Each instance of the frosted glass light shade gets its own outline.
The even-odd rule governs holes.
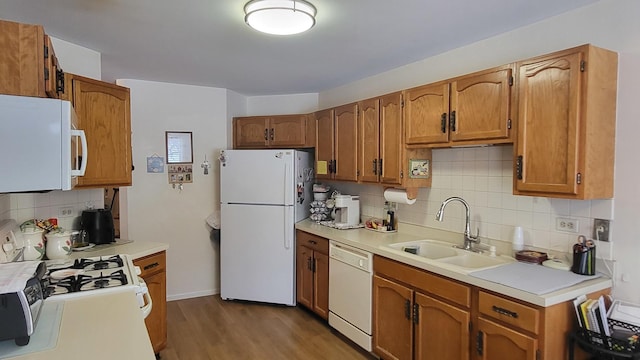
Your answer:
[[[252,0],[246,4],[244,8],[245,16],[245,21],[248,25],[257,30],[265,33],[277,35],[288,35],[300,33],[309,30],[315,23],[316,8],[309,2],[302,0]]]

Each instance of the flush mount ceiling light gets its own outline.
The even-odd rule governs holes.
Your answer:
[[[265,33],[277,35],[290,35],[300,33],[309,30],[315,23],[316,8],[309,2],[302,0],[252,0],[246,4],[244,8],[245,16],[245,21],[248,25],[257,30]]]

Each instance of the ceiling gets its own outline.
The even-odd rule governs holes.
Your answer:
[[[109,81],[126,78],[226,88],[248,96],[320,92],[462,46],[580,7],[594,3],[598,0],[376,0],[311,0],[318,10],[316,26],[306,33],[285,37],[257,33],[244,23],[243,7],[247,0],[0,0],[0,19],[44,25],[46,32],[55,37],[100,52],[102,56],[102,79]]]

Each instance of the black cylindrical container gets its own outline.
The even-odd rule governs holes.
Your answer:
[[[96,244],[105,244],[115,242],[115,231],[111,209],[94,209],[82,211],[81,224],[82,229],[86,231],[88,238],[88,242]]]

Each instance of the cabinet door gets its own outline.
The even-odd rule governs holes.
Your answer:
[[[129,89],[124,87],[73,75],[73,102],[78,118],[79,128],[84,130],[86,134],[88,150],[88,161],[85,176],[79,178],[78,187],[130,186],[132,166],[131,142],[130,107],[130,96]]]
[[[411,302],[413,291],[406,287],[389,280],[373,275],[373,352],[386,360],[396,359],[400,360],[413,359],[413,325],[411,319]]]
[[[64,74],[61,69],[53,47],[53,45],[49,36],[45,35],[45,49],[44,53],[45,59],[45,67],[44,71],[45,81],[45,91],[48,96],[52,98],[59,98],[59,94],[64,92]]]
[[[405,140],[407,145],[411,145],[437,143],[446,143],[449,139],[448,127],[449,101],[449,83],[443,84],[435,84],[423,86],[411,89],[405,91],[405,105],[404,109],[405,123]]]
[[[261,116],[254,117],[234,118],[234,148],[267,148],[269,136],[269,131],[268,127],[270,118]]]
[[[313,310],[313,287],[314,275],[312,271],[313,251],[306,247],[298,245],[296,253],[296,291],[297,303],[298,303],[308,308]]]
[[[403,134],[402,129],[402,93],[398,92],[384,96],[380,98],[380,161],[382,164],[382,170],[379,174],[381,183],[393,185],[401,184],[401,171],[404,165],[403,154],[404,145],[402,139]]]
[[[357,130],[358,124],[357,120],[358,114],[358,107],[355,103],[341,106],[334,109],[335,123],[335,160],[334,167],[335,169],[334,180],[357,181]]]
[[[516,190],[521,191],[573,194],[577,194],[577,172],[579,152],[579,105],[582,83],[580,66],[583,56],[582,51],[555,57],[544,58],[529,62],[522,62],[519,66],[519,85],[518,136],[517,146],[518,164],[516,172]]]
[[[510,133],[509,127],[512,74],[512,68],[503,68],[490,72],[461,78],[451,83],[451,102],[449,130],[451,141],[503,139],[508,138]]]
[[[305,146],[306,136],[306,123],[304,115],[284,115],[282,116],[275,116],[271,117],[269,125],[269,143],[271,147],[286,148],[284,147],[296,148]]]
[[[334,158],[334,134],[335,130],[334,123],[334,114],[333,110],[326,110],[315,113],[316,125],[316,146],[315,151],[316,167],[316,179],[331,179],[333,174],[332,169],[332,165]]]
[[[166,294],[166,252],[158,253],[134,261],[134,265],[139,266],[142,271],[141,276],[147,285],[151,297],[153,301],[153,307],[151,312],[145,321],[154,352],[158,353],[166,347],[167,337],[167,317]]]
[[[510,360],[536,360],[536,355],[538,346],[536,339],[480,317],[478,320],[478,332],[476,338],[476,349],[477,359],[482,360],[486,360],[505,359],[507,353]]]
[[[313,293],[314,295],[314,304],[313,311],[326,320],[328,318],[329,308],[328,304],[329,302],[329,259],[328,255],[315,251],[314,254],[314,261],[315,263],[313,267],[314,289]]]
[[[380,127],[380,114],[379,110],[380,100],[376,98],[359,102],[358,150],[358,167],[359,173],[358,180],[364,182],[370,182],[377,183],[379,180],[380,168]]]
[[[418,321],[415,327],[415,359],[432,360],[469,360],[469,332],[470,316],[469,312],[422,294],[416,292],[414,301],[418,309]]]
[[[0,44],[2,44],[2,51],[0,51],[0,94],[28,96],[46,97],[44,73],[44,44],[45,38],[43,26],[24,24],[8,21],[0,21]]]

